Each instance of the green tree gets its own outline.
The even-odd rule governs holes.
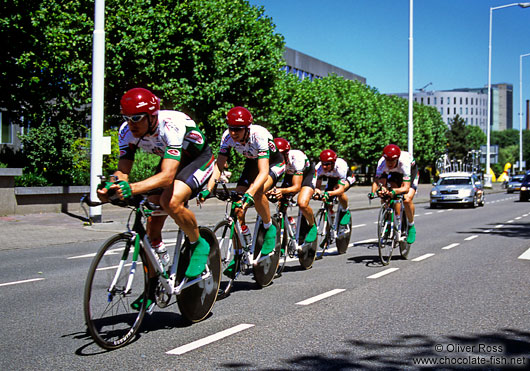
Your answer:
[[[274,135],[287,137],[292,143],[293,147],[302,149],[315,160],[322,149],[331,148],[353,165],[374,167],[381,155],[382,148],[387,144],[394,143],[406,150],[408,139],[408,103],[404,98],[382,95],[375,89],[361,83],[333,75],[312,81],[306,80],[301,81],[292,75],[286,75],[277,85],[271,113],[264,118]],[[416,146],[413,153],[422,167],[431,164],[446,149],[444,136],[446,127],[437,111],[433,108],[414,104],[415,116],[414,122]]]
[[[465,121],[461,116],[457,115],[452,119],[450,121],[450,128],[447,132],[447,151],[449,158],[460,159],[464,159],[470,150],[478,150],[480,146],[486,143],[486,136],[479,127],[466,125]]]
[[[216,144],[224,127],[223,117],[230,106],[239,104],[254,108],[267,105],[271,98],[270,94],[282,67],[283,37],[274,32],[274,25],[261,8],[251,6],[245,0],[210,0],[164,1],[140,0],[133,2],[110,0],[105,3],[106,18],[105,115],[107,128],[119,126],[119,98],[130,87],[141,86],[151,89],[162,99],[162,108],[183,110],[205,128],[208,139]],[[70,147],[70,137],[59,143],[60,134],[53,135],[47,128],[52,126],[57,134],[68,126],[75,137],[83,137],[90,124],[92,42],[94,3],[86,0],[38,1],[2,0],[3,17],[0,23],[0,31],[4,40],[4,57],[0,61],[0,80],[4,93],[0,97],[0,105],[13,112],[15,117],[24,118],[24,126],[45,131],[39,136],[43,140],[54,140],[53,145],[63,145],[66,152]],[[51,142],[42,143],[42,151],[50,150],[44,157],[56,163],[64,149],[52,148]],[[47,177],[52,166],[42,163],[38,171]],[[65,179],[47,178],[51,181],[63,183]]]

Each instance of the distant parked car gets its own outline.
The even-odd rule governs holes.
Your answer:
[[[509,181],[508,181],[506,189],[507,189],[507,193],[513,193],[516,191],[520,191],[521,185],[522,182],[525,176],[525,174],[517,174],[519,175],[514,175],[510,177]]]
[[[472,206],[470,207],[484,206],[485,202],[485,198],[483,189],[483,185],[477,174],[465,172],[451,172],[441,174],[438,182],[434,183],[430,196],[430,208],[436,208],[437,206],[462,204]]]
[[[525,176],[521,184],[520,191],[520,201],[528,201],[530,197],[530,171],[528,171]]]

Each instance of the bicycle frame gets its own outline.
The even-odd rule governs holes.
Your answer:
[[[184,232],[179,228],[172,262],[169,272],[166,272],[150,242],[144,224],[149,216],[161,216],[168,215],[157,206],[144,199],[139,204],[130,214],[135,214],[132,229],[130,225],[130,216],[127,222],[127,231],[131,236],[131,242],[134,247],[132,262],[129,273],[129,277],[125,294],[129,293],[137,266],[138,258],[140,254],[140,250],[143,249],[149,262],[151,267],[155,270],[159,281],[166,291],[169,296],[174,295],[180,295],[183,290],[199,282],[207,279],[211,277],[211,272],[207,265],[204,272],[199,277],[189,280],[186,276],[177,286],[177,269],[181,250],[184,244]],[[109,292],[113,291],[123,269],[126,269],[125,264],[129,251],[124,251],[113,280],[109,288]],[[89,205],[96,204],[84,198],[80,201]]]

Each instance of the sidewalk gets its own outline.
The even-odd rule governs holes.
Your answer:
[[[124,232],[129,214],[128,210],[110,205],[104,205],[102,212],[102,222],[91,225],[86,225],[85,216],[82,212],[76,214],[50,213],[5,216],[0,218],[0,250],[6,250],[30,248],[61,244],[78,243],[107,239],[115,233]],[[190,202],[190,209],[200,215],[198,223],[211,227],[224,216],[225,208],[225,203],[211,198],[199,210],[194,201]],[[370,190],[370,186],[353,186],[347,193],[349,200],[349,206],[351,210],[357,210],[380,207],[376,199],[369,204],[367,196]],[[415,200],[416,204],[429,202],[429,196],[432,186],[428,184],[420,184]],[[486,195],[493,193],[505,192],[500,183],[494,183],[492,189],[486,189]],[[163,231],[168,232],[176,231],[177,227],[174,222],[168,220]],[[249,210],[248,221],[255,216],[255,210]],[[318,207],[316,201],[314,206]]]

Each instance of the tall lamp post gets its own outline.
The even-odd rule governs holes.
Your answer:
[[[519,94],[520,102],[519,119],[520,133],[519,142],[520,146],[519,151],[519,171],[521,172],[523,168],[523,146],[522,125],[522,118],[523,114],[522,103],[523,102],[522,95],[522,61],[523,57],[530,56],[530,52],[526,54],[520,55],[520,73],[519,90],[520,90]]]
[[[486,160],[486,173],[484,177],[485,179],[485,186],[490,187],[492,186],[491,182],[490,169],[490,142],[491,120],[491,61],[492,39],[492,18],[493,10],[495,10],[514,6],[518,6],[522,8],[530,7],[530,2],[523,3],[514,3],[500,6],[496,7],[490,7],[489,32],[489,45],[488,68],[488,100],[487,123],[487,137]]]

